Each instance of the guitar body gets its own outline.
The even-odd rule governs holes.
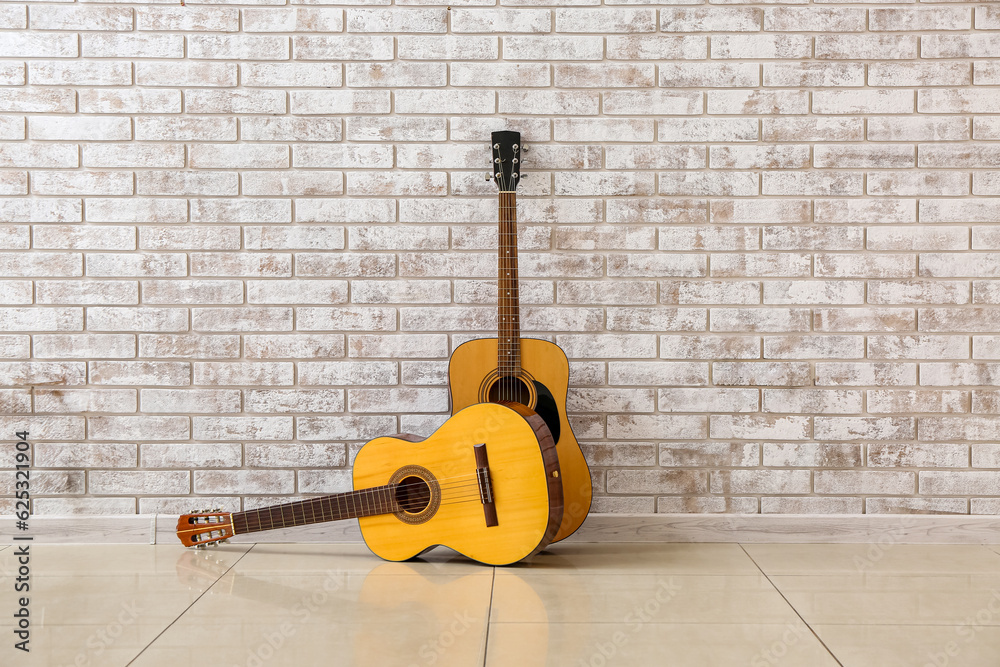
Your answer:
[[[555,344],[545,340],[525,338],[520,339],[520,382],[514,387],[506,387],[497,374],[498,338],[487,338],[465,342],[454,351],[449,366],[449,378],[452,412],[456,413],[474,404],[498,400],[506,400],[524,404],[545,421],[556,443],[562,481],[564,508],[562,521],[553,541],[560,541],[577,530],[588,514],[592,499],[592,483],[588,465],[568,421],[565,409],[569,374],[568,360],[562,350]]]
[[[377,555],[389,561],[407,560],[436,545],[445,545],[475,560],[492,565],[511,564],[548,546],[560,526],[563,508],[560,466],[553,441],[543,420],[520,405],[487,404],[471,405],[453,416],[432,435],[422,440],[406,435],[377,438],[365,444],[355,458],[353,472],[354,488],[363,489],[392,484],[397,488],[398,511],[358,518],[365,544]],[[496,512],[497,524],[488,527],[476,472],[478,465],[474,445],[486,444],[492,497]]]

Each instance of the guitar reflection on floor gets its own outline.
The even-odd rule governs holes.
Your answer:
[[[245,610],[243,615],[227,614],[229,626],[244,626],[247,644],[252,646],[257,626],[291,624],[293,633],[269,664],[293,664],[323,648],[315,646],[316,634],[309,632],[311,646],[295,646],[296,625],[327,626],[321,636],[332,654],[331,664],[362,665],[437,665],[467,667],[472,655],[482,664],[488,620],[524,620],[516,647],[505,647],[503,663],[525,667],[549,665],[549,628],[546,604],[532,586],[538,576],[519,576],[515,568],[503,568],[504,595],[491,595],[495,574],[458,557],[455,562],[428,562],[418,561],[383,563],[369,568],[371,559],[359,556],[357,564],[341,570],[317,570],[313,573],[257,576],[228,571],[232,565],[212,557],[219,552],[185,551],[175,565],[181,584],[200,589],[211,588],[207,594],[221,599],[227,609]],[[567,574],[575,569],[564,559],[549,552],[535,558]],[[241,647],[230,645],[225,660],[245,650]],[[201,626],[197,603],[188,613]]]

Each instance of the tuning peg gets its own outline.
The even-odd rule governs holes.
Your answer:
[[[215,508],[211,511],[216,512],[220,512],[222,511],[221,508]]]
[[[195,544],[195,546],[198,549],[205,549],[206,547],[206,545],[202,543]]]
[[[492,180],[493,177],[492,174],[487,173],[486,175],[485,173],[485,180],[488,181]]]

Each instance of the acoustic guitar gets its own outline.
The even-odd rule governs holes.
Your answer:
[[[468,341],[454,350],[449,367],[449,385],[453,413],[475,403],[502,401],[517,403],[529,407],[545,421],[555,441],[561,469],[565,507],[560,527],[553,541],[558,541],[570,535],[582,524],[590,509],[592,497],[592,484],[588,465],[568,421],[565,408],[569,373],[568,358],[557,345],[549,341],[520,337],[517,236],[516,191],[519,182],[522,151],[519,132],[502,131],[492,133],[492,178],[499,188],[498,299],[498,337]]]
[[[353,469],[353,491],[235,513],[215,511],[181,515],[176,532],[184,546],[205,546],[218,543],[235,535],[357,517],[366,545],[379,557],[393,562],[409,559],[435,546],[444,545],[487,565],[506,565],[527,557],[549,545],[559,528],[563,512],[563,494],[556,445],[543,419],[521,404],[486,403],[469,406],[456,414],[425,440],[406,434],[377,438],[365,444],[356,456]]]

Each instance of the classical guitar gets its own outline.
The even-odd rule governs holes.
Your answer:
[[[565,410],[569,370],[567,357],[556,344],[542,339],[520,338],[517,243],[516,189],[519,182],[522,151],[519,132],[503,131],[492,133],[492,178],[499,188],[498,299],[498,337],[469,341],[456,348],[449,364],[449,384],[453,413],[473,404],[491,401],[505,401],[526,405],[544,420],[555,440],[561,469],[565,507],[561,524],[553,541],[558,541],[572,534],[584,521],[591,506],[592,486],[589,468],[568,421]]]
[[[498,565],[514,563],[542,549],[552,541],[561,522],[563,510],[560,464],[551,434],[542,418],[520,404],[487,403],[470,406],[456,414],[425,440],[406,434],[377,438],[365,444],[356,456],[353,469],[353,491],[235,513],[213,511],[180,516],[176,532],[184,546],[204,546],[247,533],[358,517],[363,539],[375,554],[389,561],[406,560],[436,545],[444,545],[485,564]]]

